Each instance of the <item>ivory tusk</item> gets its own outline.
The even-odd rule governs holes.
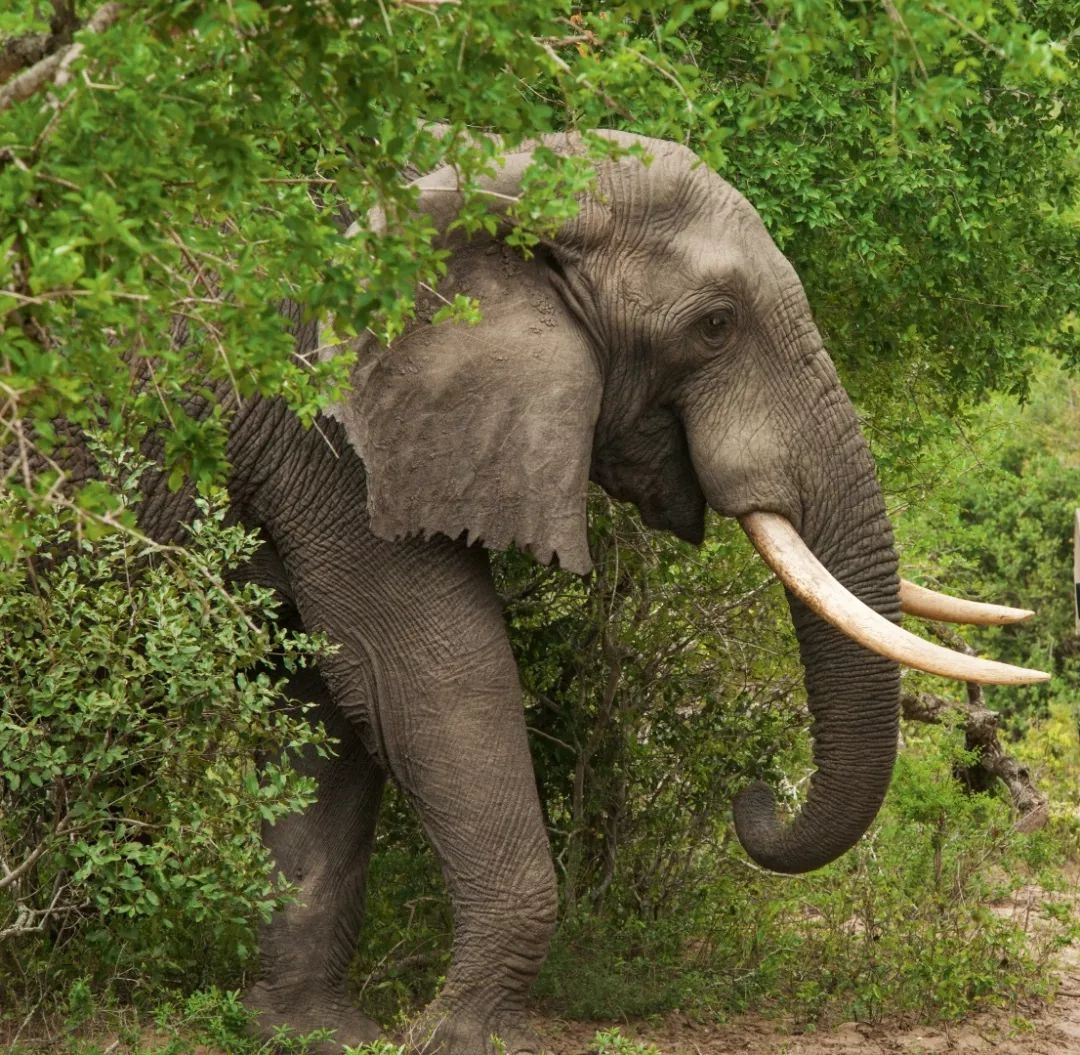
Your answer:
[[[919,638],[891,622],[859,600],[835,579],[814,555],[789,522],[778,514],[755,512],[740,517],[741,525],[760,554],[787,588],[823,619],[865,647],[900,663],[931,673],[967,681],[991,684],[1030,684],[1048,680],[1050,675],[1043,672],[961,654]]]
[[[904,613],[925,619],[973,625],[1004,625],[1025,620],[1033,616],[1034,612],[1030,610],[990,604],[954,597],[925,588],[901,578],[900,587],[901,609]]]

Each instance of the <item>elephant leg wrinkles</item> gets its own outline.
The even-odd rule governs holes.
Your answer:
[[[337,497],[337,509],[319,505],[318,523],[299,530],[293,518],[304,517],[308,502],[274,503],[253,512],[277,551],[304,629],[324,632],[340,649],[320,661],[320,670],[335,702],[348,717],[363,744],[400,785],[414,805],[440,861],[453,903],[455,926],[453,957],[443,990],[411,1032],[414,1049],[473,1055],[489,1049],[491,1034],[502,1036],[510,1052],[535,1050],[522,1026],[525,995],[544,960],[556,917],[556,883],[528,748],[518,677],[485,552],[441,537],[387,542],[366,531],[362,468],[349,455],[324,467],[337,478],[315,479],[307,462],[306,486]],[[339,910],[332,904],[324,909],[330,917]]]
[[[348,720],[334,703],[318,671],[301,670],[288,681],[288,698],[313,705],[308,720],[322,724],[337,742],[333,756],[323,757],[309,748],[296,763],[299,770],[317,781],[317,800],[305,811],[263,826],[263,837],[277,868],[298,889],[298,900],[259,927],[260,979],[245,996],[247,1006],[258,1013],[256,1031],[263,1041],[271,1038],[276,1028],[284,1025],[301,1034],[324,1028],[334,1028],[334,1041],[324,1046],[327,1052],[372,1041],[378,1036],[378,1026],[351,1007],[346,992],[346,975],[363,919],[366,881],[385,775],[363,746]]]
[[[286,559],[305,626],[325,630],[341,649],[321,666],[335,698],[414,805],[440,861],[453,903],[455,926],[453,957],[442,993],[411,1030],[416,1050],[474,1053],[485,1050],[493,1033],[512,1041],[511,1052],[532,1049],[521,1026],[525,996],[546,954],[557,911],[555,878],[529,754],[518,677],[484,552],[445,540],[387,543],[370,536],[358,540],[357,562],[379,571],[349,605],[323,610],[319,569],[303,570],[299,554]]]

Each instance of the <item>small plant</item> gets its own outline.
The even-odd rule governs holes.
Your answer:
[[[609,1030],[598,1031],[595,1036],[593,1042],[595,1046],[596,1055],[660,1055],[659,1050],[653,1045],[627,1038],[623,1036],[618,1028],[613,1028]]]

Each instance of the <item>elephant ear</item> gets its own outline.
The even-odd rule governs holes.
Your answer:
[[[352,378],[353,391],[336,411],[368,474],[368,509],[372,530],[388,539],[439,533],[500,550],[514,544],[541,560],[582,574],[592,569],[586,534],[586,504],[593,435],[601,399],[601,375],[584,332],[557,292],[544,254],[529,259],[491,236],[469,238],[459,231],[442,241],[451,251],[448,274],[437,292],[418,295],[416,321],[387,348],[368,341],[361,350]],[[453,174],[443,170],[419,181],[422,206],[444,230],[458,203]],[[432,324],[434,313],[458,292],[478,299],[483,318],[478,325],[448,321]],[[527,157],[512,155],[493,189],[495,202],[511,194]]]

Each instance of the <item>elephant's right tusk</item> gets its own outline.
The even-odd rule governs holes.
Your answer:
[[[925,588],[901,578],[900,587],[901,609],[904,613],[925,619],[973,625],[1005,625],[1025,620],[1036,614],[1030,610],[979,602],[955,597]]]
[[[1029,684],[1049,680],[1050,674],[958,653],[915,636],[880,615],[853,595],[829,573],[786,519],[776,514],[757,512],[741,516],[740,523],[759,553],[787,588],[823,619],[865,647],[897,662],[931,673],[967,681],[994,684]]]

